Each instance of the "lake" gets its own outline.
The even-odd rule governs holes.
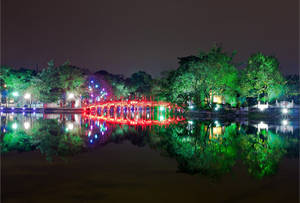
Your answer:
[[[299,121],[286,118],[268,121],[241,119],[237,120],[233,119],[187,119],[179,122],[145,123],[131,123],[122,124],[115,122],[93,118],[77,114],[33,114],[1,113],[1,196],[2,202],[38,202],[163,202],[287,202],[299,202]]]

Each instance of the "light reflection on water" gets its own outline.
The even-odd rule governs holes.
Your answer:
[[[92,119],[75,114],[1,114],[1,152],[5,154],[14,151],[24,152],[25,151],[37,151],[45,156],[47,160],[52,161],[58,158],[64,159],[97,147],[106,145],[110,143],[121,143],[126,140],[137,146],[149,146],[151,149],[160,151],[163,154],[176,160],[178,165],[178,170],[185,173],[194,174],[201,174],[212,177],[219,177],[231,171],[235,164],[240,160],[248,169],[249,174],[255,177],[261,178],[275,173],[280,161],[284,157],[298,158],[299,152],[299,125],[298,121],[275,122],[260,121],[230,122],[215,120],[191,120],[169,125],[135,126],[117,124],[102,120]]]

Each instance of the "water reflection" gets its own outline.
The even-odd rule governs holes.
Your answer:
[[[249,173],[253,176],[259,178],[270,175],[275,174],[281,159],[285,156],[291,158],[298,158],[299,152],[299,125],[291,122],[287,125],[281,123],[277,124],[269,124],[266,122],[243,123],[212,121],[199,121],[193,120],[165,125],[136,125],[118,124],[104,120],[92,118],[74,114],[62,114],[58,115],[52,114],[1,114],[1,153],[8,153],[12,151],[37,151],[44,155],[48,161],[53,161],[58,158],[64,159],[100,146],[104,146],[110,143],[121,143],[126,140],[131,142],[134,145],[142,147],[147,145],[152,149],[160,152],[162,156],[170,157],[176,160],[178,164],[178,171],[191,174],[201,174],[206,176],[218,178],[227,173],[229,173],[238,162],[242,162],[247,168]]]

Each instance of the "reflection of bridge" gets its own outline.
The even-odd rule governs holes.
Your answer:
[[[162,102],[143,100],[122,100],[120,101],[112,101],[98,102],[94,104],[89,104],[84,107],[84,116],[109,122],[122,124],[133,125],[168,125],[172,123],[184,120],[183,113],[183,109],[179,107],[168,102]]]

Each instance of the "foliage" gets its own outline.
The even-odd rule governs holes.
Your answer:
[[[265,101],[271,101],[282,96],[285,92],[285,81],[279,70],[279,63],[277,59],[273,56],[267,56],[259,52],[249,57],[248,62],[246,68],[242,71],[241,83],[242,95],[249,98],[254,97],[258,100]]]

